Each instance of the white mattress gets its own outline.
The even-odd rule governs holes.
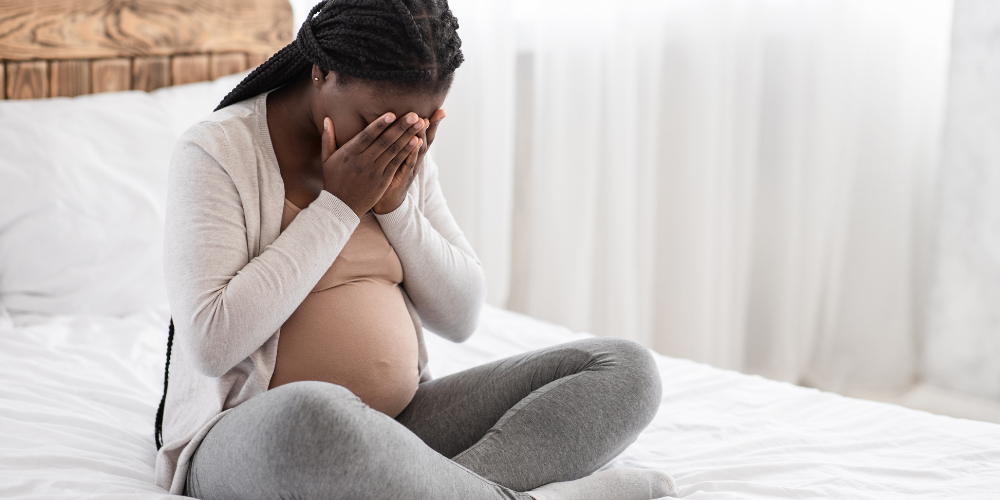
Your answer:
[[[663,469],[676,477],[681,497],[696,499],[832,498],[845,499],[1000,499],[1000,425],[942,417],[885,404],[852,399],[658,355],[664,390],[661,411],[640,438],[611,464]],[[166,317],[166,307],[121,319],[103,316],[64,316],[53,318],[18,318],[18,328],[0,325],[0,498],[106,498],[153,499],[167,494],[152,484],[154,453],[152,422],[161,391]],[[501,357],[582,337],[566,329],[512,313],[487,307],[479,331],[466,344],[454,344],[428,335],[432,371],[439,376]]]

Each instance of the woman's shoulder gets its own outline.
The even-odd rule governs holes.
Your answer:
[[[259,127],[259,102],[261,95],[228,106],[224,108],[217,110],[206,116],[190,127],[182,134],[181,139],[192,140],[206,139],[211,140],[237,136],[256,135]]]
[[[231,105],[213,112],[191,126],[179,137],[175,150],[175,157],[183,155],[183,151],[193,149],[202,150],[221,164],[240,163],[247,160],[246,155],[255,155],[255,145],[261,133],[261,117],[258,103],[260,95]]]

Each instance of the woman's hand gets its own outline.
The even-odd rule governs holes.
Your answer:
[[[422,164],[423,158],[434,139],[438,125],[445,116],[444,109],[438,109],[429,120],[422,119],[423,126],[420,130],[418,135],[421,142],[417,148],[411,152],[402,166],[398,168],[389,186],[381,198],[373,207],[375,214],[381,214],[388,213],[398,208],[404,199],[409,188]]]
[[[324,130],[322,136],[322,155],[324,179],[324,189],[335,195],[346,204],[360,217],[378,202],[395,179],[401,165],[408,161],[415,163],[422,139],[416,135],[425,129],[426,122],[410,112],[397,120],[392,113],[387,113],[370,124],[364,130],[341,147],[337,149],[333,121],[328,117],[324,119]]]

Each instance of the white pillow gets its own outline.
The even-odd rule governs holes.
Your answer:
[[[88,313],[122,315],[165,302],[162,268],[162,247],[166,170],[175,141],[184,130],[212,111],[222,98],[246,75],[242,73],[206,82],[166,88],[152,92],[132,91],[53,99],[0,101],[0,304],[12,312],[34,312],[58,314]]]

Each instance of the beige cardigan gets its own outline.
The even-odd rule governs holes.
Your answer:
[[[228,410],[266,391],[274,368],[280,328],[331,265],[360,221],[354,211],[326,190],[281,232],[284,186],[270,140],[266,118],[266,93],[215,112],[180,136],[169,165],[164,260],[167,293],[175,326],[175,335],[163,429],[164,444],[156,456],[155,482],[175,495],[183,492],[190,457],[209,430]],[[402,263],[404,297],[414,319],[443,337],[460,343],[474,331],[486,292],[485,277],[480,262],[449,211],[437,181],[437,168],[428,155],[400,208],[376,217]],[[418,326],[421,380],[428,380],[422,331]]]

